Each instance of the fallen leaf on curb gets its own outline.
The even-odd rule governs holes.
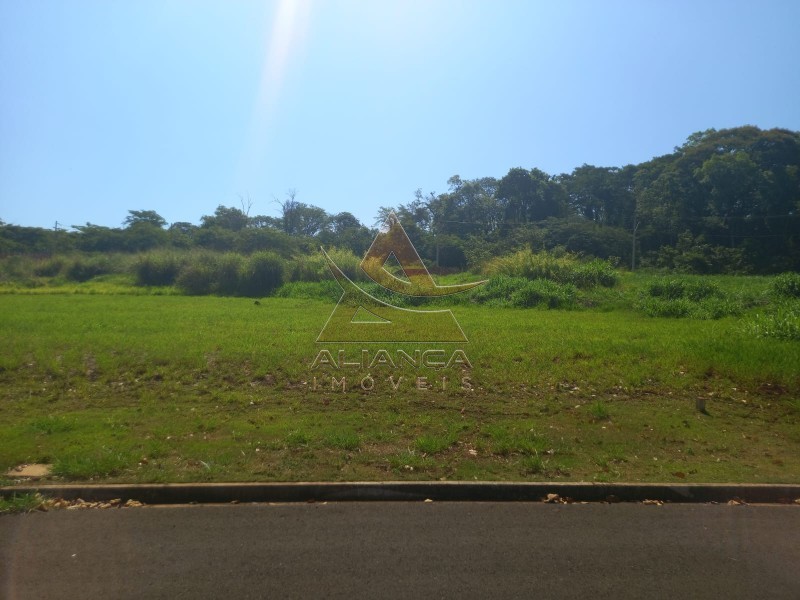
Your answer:
[[[90,502],[82,499],[68,500],[61,498],[45,498],[37,508],[43,511],[63,509],[70,510],[97,509],[106,509],[126,507],[134,507],[143,506],[143,503],[133,500],[129,500],[123,504],[121,498],[117,498],[106,501],[98,501]]]
[[[574,499],[567,497],[562,497],[557,494],[552,493],[547,495],[547,497],[542,501],[546,503],[570,504],[575,503]]]
[[[69,502],[66,500],[58,498],[49,498],[44,500],[40,506],[40,509],[46,511],[52,509],[63,509],[69,507]]]
[[[798,498],[794,500],[794,503],[800,505],[800,498]]]
[[[737,505],[746,505],[746,501],[745,503],[741,498],[735,497],[727,502],[727,504],[732,506]]]
[[[433,501],[432,499],[428,498],[424,500],[424,503],[432,503]]]
[[[660,500],[646,499],[643,502],[644,505],[652,505],[661,506],[665,503],[664,502]]]

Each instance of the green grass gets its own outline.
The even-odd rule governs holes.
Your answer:
[[[598,400],[589,405],[589,411],[593,417],[597,420],[606,420],[610,419],[611,414],[607,406],[603,401]]]
[[[612,309],[580,310],[531,310],[461,303],[452,309],[470,341],[464,348],[473,367],[465,371],[378,367],[345,371],[349,391],[312,390],[310,365],[319,347],[313,342],[333,309],[333,299],[265,298],[258,304],[245,298],[94,294],[0,294],[0,473],[22,463],[53,463],[55,480],[128,482],[435,479],[747,482],[800,482],[800,345],[797,341],[756,336],[743,323],[763,308],[770,282],[760,278],[714,278],[722,293],[742,295],[747,313],[713,320],[651,318],[631,307],[650,279],[638,274],[625,276],[617,288],[601,288]],[[418,375],[438,383],[446,375],[450,384],[419,391],[413,383]],[[374,391],[363,391],[357,382],[369,372],[376,382]],[[708,416],[695,411],[696,398],[707,398]],[[387,380],[390,376],[405,378],[395,391]],[[459,384],[464,375],[472,381],[468,391]]]
[[[78,480],[91,479],[97,477],[107,477],[119,474],[135,459],[135,455],[110,449],[102,446],[99,450],[94,448],[86,449],[81,453],[75,452],[68,452],[63,454],[55,460],[53,467],[53,475],[71,480]]]
[[[455,444],[457,437],[451,434],[446,435],[426,434],[416,438],[414,444],[416,449],[421,453],[430,455],[440,453],[448,449]]]
[[[328,434],[326,438],[326,444],[332,448],[344,450],[358,450],[361,444],[361,441],[357,433],[351,432],[334,431]]]
[[[745,332],[758,337],[800,341],[800,300],[785,300],[769,307],[762,312],[757,313],[745,321]]]
[[[25,493],[21,494],[13,494],[8,497],[4,497],[0,496],[0,514],[9,513],[13,513],[30,512],[37,509],[42,504],[43,500],[42,496],[37,493]]]

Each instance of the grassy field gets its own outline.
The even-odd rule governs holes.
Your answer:
[[[0,474],[21,463],[51,463],[57,481],[98,480],[118,482],[324,480],[398,480],[403,479],[736,482],[800,482],[800,342],[754,336],[742,316],[707,319],[656,319],[635,308],[636,275],[619,287],[585,295],[583,310],[539,310],[464,303],[453,309],[470,342],[463,347],[472,368],[431,369],[423,367],[309,368],[320,348],[314,341],[334,306],[328,299],[198,297],[121,294],[123,284],[70,289],[70,293],[0,294]],[[766,284],[751,277],[744,305],[755,306]],[[737,293],[739,279],[720,278],[719,287]],[[330,384],[330,375],[347,378],[346,391]],[[695,409],[698,398],[706,400],[707,415]],[[369,374],[375,387],[362,390],[362,379]],[[417,389],[417,377],[425,377],[429,389]],[[324,346],[336,357],[340,346]],[[395,346],[382,346],[394,357]]]

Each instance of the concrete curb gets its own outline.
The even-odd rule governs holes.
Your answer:
[[[135,500],[148,504],[221,503],[345,501],[504,501],[543,501],[549,493],[580,502],[638,502],[649,500],[677,503],[727,502],[734,499],[747,503],[791,503],[800,498],[800,484],[711,484],[605,483],[558,482],[554,483],[500,482],[302,482],[298,483],[120,484],[96,485],[24,485],[0,487],[0,496],[9,497],[14,494],[38,492],[47,497],[86,501]]]

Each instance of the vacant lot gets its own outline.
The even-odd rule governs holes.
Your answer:
[[[800,482],[800,342],[754,336],[737,317],[712,320],[654,318],[633,309],[562,311],[461,304],[452,309],[471,342],[462,346],[472,366],[437,370],[423,367],[309,368],[321,347],[338,357],[339,345],[318,346],[314,341],[333,308],[333,301],[289,298],[252,299],[211,297],[45,294],[31,295],[0,294],[0,473],[21,463],[51,463],[59,480],[189,481],[459,479],[723,482]],[[706,401],[707,415],[695,408],[700,398]],[[417,377],[423,377],[428,389],[417,389]],[[396,347],[380,346],[396,357]],[[406,352],[430,347],[409,345]],[[358,350],[346,360],[361,360]]]

